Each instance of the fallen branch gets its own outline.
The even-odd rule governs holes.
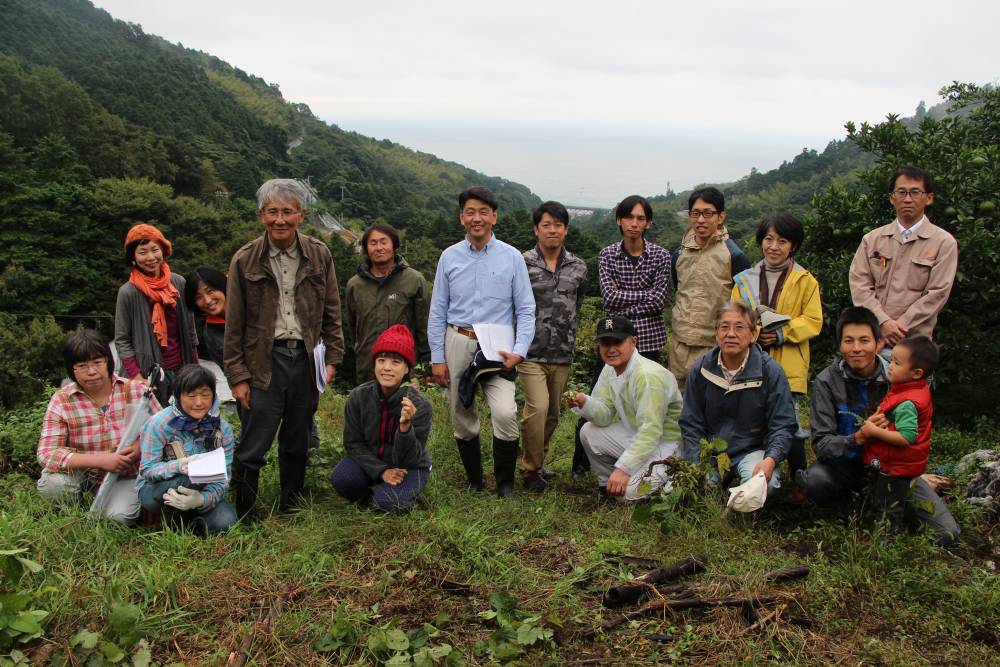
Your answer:
[[[772,582],[792,580],[805,578],[810,572],[810,567],[804,566],[792,566],[775,570],[770,572],[765,575],[765,581]]]
[[[781,604],[775,609],[764,616],[759,618],[756,622],[739,632],[736,636],[741,637],[763,626],[763,624],[772,619],[777,619],[783,611],[787,608],[787,604]]]
[[[647,603],[635,611],[625,613],[604,622],[599,626],[580,633],[582,638],[591,638],[601,631],[606,631],[634,619],[650,613],[664,610],[677,611],[695,608],[707,608],[725,606],[764,605],[772,603],[783,598],[777,595],[759,595],[761,596],[743,597],[708,598],[691,597],[686,599],[658,600]]]
[[[281,593],[274,598],[271,604],[267,607],[265,598],[260,598],[258,614],[253,626],[244,636],[238,652],[231,652],[226,667],[244,667],[250,656],[250,651],[258,631],[268,633],[275,618],[281,613],[284,601],[291,598],[300,592],[293,589],[292,583],[287,583],[283,588]]]
[[[605,607],[612,608],[633,604],[641,599],[650,592],[650,586],[682,577],[682,576],[696,574],[705,571],[705,565],[700,561],[693,559],[688,559],[663,568],[656,569],[627,583],[616,585],[608,589],[603,598],[602,603]]]
[[[609,563],[613,564],[628,565],[633,565],[652,569],[662,567],[662,562],[658,560],[624,554],[604,554],[604,560]]]

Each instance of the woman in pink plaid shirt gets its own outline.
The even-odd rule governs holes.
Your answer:
[[[135,482],[140,453],[138,441],[122,452],[114,452],[129,418],[129,404],[137,405],[145,388],[144,384],[129,381],[113,373],[113,360],[108,340],[90,329],[69,334],[63,345],[63,354],[69,376],[72,380],[52,396],[45,414],[37,450],[37,459],[43,470],[36,486],[43,497],[52,501],[79,502],[83,491],[99,486],[105,472],[116,472],[120,478],[113,484],[104,509],[104,516],[129,526],[137,520],[140,508]],[[154,397],[148,406],[151,414],[161,409]]]

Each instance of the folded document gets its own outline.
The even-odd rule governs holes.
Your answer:
[[[188,476],[193,484],[209,484],[228,481],[228,477],[226,465],[225,452],[221,446],[210,451],[190,457],[188,461]]]

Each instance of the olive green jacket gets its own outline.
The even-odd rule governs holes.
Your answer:
[[[403,324],[409,328],[415,339],[417,364],[431,359],[427,336],[427,325],[429,306],[429,288],[422,274],[409,266],[404,258],[396,254],[395,264],[389,275],[381,279],[377,278],[372,274],[367,260],[358,268],[357,273],[348,280],[345,291],[347,330],[353,342],[356,355],[356,379],[359,384],[373,378],[373,366],[371,352],[379,335],[392,324]]]

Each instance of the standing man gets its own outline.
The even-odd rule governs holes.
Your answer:
[[[543,467],[549,443],[560,417],[560,397],[565,387],[574,356],[577,315],[586,289],[587,269],[585,262],[564,248],[564,243],[569,227],[569,213],[559,202],[549,201],[537,206],[532,215],[533,229],[538,241],[536,247],[523,253],[536,305],[535,334],[525,360],[518,369],[525,399],[521,423],[524,442],[520,465],[524,487],[532,491],[544,491],[552,473]]]
[[[428,322],[428,332],[434,381],[447,389],[454,434],[470,487],[476,490],[483,489],[479,417],[475,402],[468,408],[464,407],[459,396],[459,380],[475,357],[479,346],[472,325],[484,323],[516,325],[513,349],[500,351],[503,369],[510,372],[523,360],[534,337],[535,321],[535,304],[526,266],[520,252],[495,237],[492,230],[497,221],[497,199],[488,188],[475,186],[459,194],[459,221],[467,232],[465,239],[447,248],[441,255],[437,267]],[[512,496],[519,436],[514,382],[494,374],[481,384],[492,416],[494,465],[497,494],[501,497]]]
[[[321,338],[326,345],[324,378],[331,383],[344,352],[337,281],[330,252],[325,243],[296,231],[306,214],[311,193],[295,179],[271,179],[257,190],[258,215],[266,230],[262,236],[238,249],[233,258],[228,272],[224,353],[225,372],[235,398],[242,407],[241,439],[234,453],[232,485],[238,513],[246,522],[254,520],[260,469],[277,433],[279,444],[280,509],[288,510],[303,498],[310,428],[318,402],[313,350]]]
[[[906,336],[924,335],[932,337],[938,316],[948,300],[957,269],[958,257],[957,243],[952,235],[931,223],[925,215],[925,208],[934,201],[934,186],[930,175],[924,170],[913,167],[902,167],[895,172],[889,184],[889,199],[898,214],[896,220],[872,231],[864,236],[851,264],[849,282],[854,305],[869,308],[878,318],[883,344],[890,347]]]
[[[348,331],[352,334],[356,359],[356,380],[359,385],[373,378],[373,370],[371,350],[379,336],[392,325],[401,324],[409,328],[416,342],[417,363],[426,362],[431,358],[427,341],[427,320],[429,303],[427,283],[422,274],[409,266],[404,258],[398,255],[399,234],[391,225],[379,223],[368,228],[360,240],[364,258],[355,275],[348,280],[345,291],[345,300]]]
[[[715,320],[718,309],[730,299],[735,275],[749,268],[749,261],[736,242],[731,239],[725,226],[726,216],[724,195],[713,186],[694,191],[690,196],[688,204],[691,225],[673,256],[674,279],[676,294],[671,316],[671,336],[668,367],[674,374],[682,390],[692,366],[716,344]]]
[[[682,399],[673,375],[657,363],[637,353],[636,330],[627,318],[616,316],[599,320],[596,336],[604,365],[597,383],[590,396],[577,392],[568,400],[569,406],[587,422],[581,431],[581,438],[599,484],[609,495],[625,501],[637,500],[670,482],[663,465],[655,466],[648,479],[645,474],[651,462],[665,459],[677,452],[680,435],[678,420],[682,407]],[[649,482],[648,489],[641,485],[647,478]]]
[[[622,200],[616,207],[616,223],[623,237],[621,242],[604,247],[598,255],[599,281],[606,316],[622,316],[630,320],[635,328],[638,354],[659,363],[661,349],[666,341],[663,313],[667,297],[671,264],[670,254],[662,247],[645,239],[645,233],[652,226],[653,210],[648,201],[639,195],[632,195]],[[590,465],[580,438],[580,430],[585,422],[582,418],[577,424],[576,443],[572,464],[574,477],[584,477]],[[604,366],[598,358],[594,368],[592,388]]]

